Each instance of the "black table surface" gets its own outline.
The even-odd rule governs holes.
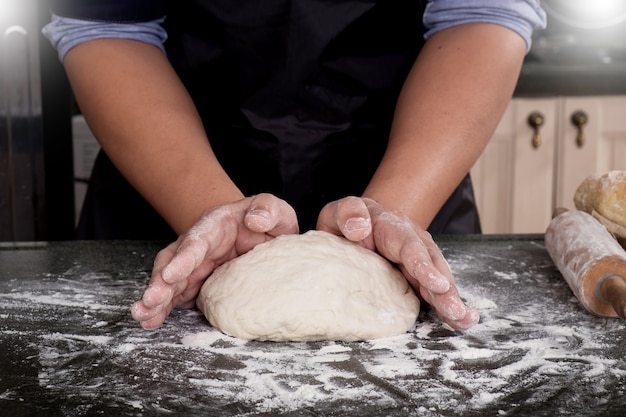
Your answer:
[[[456,332],[441,323],[433,313],[424,309],[412,331],[396,337],[354,343],[336,342],[294,343],[248,342],[227,336],[212,328],[196,309],[176,309],[159,330],[144,331],[130,318],[129,305],[141,296],[149,277],[152,260],[164,242],[75,242],[0,244],[0,415],[91,416],[97,415],[318,416],[626,416],[626,328],[624,320],[595,317],[581,307],[549,258],[541,235],[485,236],[437,239],[454,273],[463,297],[481,311],[481,322],[465,333]]]

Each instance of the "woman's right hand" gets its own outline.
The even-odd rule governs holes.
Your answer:
[[[155,260],[149,284],[141,299],[135,302],[131,308],[132,315],[145,329],[153,329],[161,326],[174,307],[192,307],[203,283],[216,267],[250,250],[258,244],[283,234],[298,233],[298,223],[294,209],[286,202],[270,194],[260,194],[236,202],[208,209],[188,232],[180,236],[177,240],[158,253]]]

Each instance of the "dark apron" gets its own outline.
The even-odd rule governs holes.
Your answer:
[[[377,167],[385,150],[396,100],[403,83],[423,43],[422,16],[426,1],[406,0],[359,1],[297,0],[235,1],[231,0],[174,0],[169,2],[166,49],[171,62],[193,97],[214,150],[225,170],[247,196],[268,191],[286,200],[296,209],[302,231],[314,228],[319,210],[328,202],[350,195],[361,195]],[[97,160],[79,228],[79,238],[165,239],[176,237],[166,224],[128,184],[102,153]],[[432,233],[480,233],[480,227],[470,180],[467,176],[442,209],[428,230]]]

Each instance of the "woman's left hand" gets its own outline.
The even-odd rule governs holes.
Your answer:
[[[317,229],[344,236],[348,239],[380,254],[399,267],[405,277],[415,290],[437,313],[442,320],[453,328],[459,330],[465,330],[477,323],[479,319],[478,311],[468,306],[461,300],[450,269],[440,250],[428,232],[414,226],[410,220],[402,215],[387,209],[380,204],[369,198],[347,197],[328,204],[322,209],[318,218]]]

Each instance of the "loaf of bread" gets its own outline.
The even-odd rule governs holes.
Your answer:
[[[588,213],[592,215],[602,223],[617,239],[624,246],[626,239],[626,171],[611,171],[606,173],[597,175],[593,175],[587,178],[580,184],[575,193],[574,198],[574,203],[577,209]]]

